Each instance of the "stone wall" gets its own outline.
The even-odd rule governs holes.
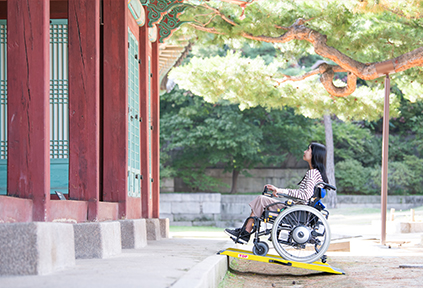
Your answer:
[[[177,223],[182,226],[215,225],[216,221],[220,221],[221,207],[221,199],[222,195],[219,193],[163,193],[160,196],[160,216],[169,219],[170,223]]]
[[[302,178],[307,171],[307,167],[300,167],[302,168],[280,169],[252,169],[247,172],[252,176],[248,177],[242,174],[239,175],[237,183],[237,191],[240,193],[250,193],[262,191],[264,185],[270,183],[278,187],[294,187]],[[188,192],[191,190],[182,181],[181,179],[176,178],[174,179],[161,179],[160,188],[161,192]],[[229,193],[231,188],[232,178],[232,173],[223,173],[223,169],[207,169],[206,174],[222,181],[226,186],[221,186],[218,190],[224,193]],[[209,190],[204,192],[210,192]]]
[[[223,195],[219,193],[161,193],[160,198],[160,218],[169,218],[170,225],[185,226],[206,226],[229,227],[240,226],[244,220],[250,215],[250,209],[248,203],[252,201],[259,193],[250,195]],[[344,208],[355,207],[380,208],[381,203],[380,196],[338,196],[338,208]],[[423,196],[388,196],[388,209],[393,208],[398,210],[403,209],[403,210],[421,206],[423,206]]]

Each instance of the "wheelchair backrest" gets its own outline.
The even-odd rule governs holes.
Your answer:
[[[314,193],[311,199],[310,200],[309,205],[319,210],[320,211],[324,209],[325,207],[321,201],[326,195],[327,193],[327,189],[330,190],[328,189],[336,190],[336,187],[324,182],[320,182],[315,185],[314,189]]]

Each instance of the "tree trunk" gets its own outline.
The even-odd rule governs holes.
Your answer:
[[[334,157],[334,148],[333,139],[332,124],[331,119],[329,114],[325,114],[324,116],[325,136],[327,153],[326,160],[326,170],[328,178],[329,184],[336,186],[335,176]],[[330,208],[336,208],[337,202],[336,195],[336,191],[330,190],[329,189],[327,197],[326,202]]]
[[[240,171],[235,169],[234,169],[232,173],[232,185],[230,193],[233,194],[235,194],[237,191],[237,181]]]

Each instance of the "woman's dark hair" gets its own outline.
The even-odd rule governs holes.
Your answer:
[[[312,142],[309,147],[311,148],[312,154],[311,164],[314,169],[318,169],[321,175],[324,182],[328,184],[328,177],[327,179],[325,164],[326,166],[326,147],[320,143]]]

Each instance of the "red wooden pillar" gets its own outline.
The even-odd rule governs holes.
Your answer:
[[[159,29],[157,29],[157,40],[152,43],[152,98],[151,108],[153,129],[152,130],[152,156],[152,177],[154,181],[152,187],[152,218],[159,218],[160,185],[159,165],[160,161],[160,157],[159,152],[160,147],[159,130],[160,132],[159,124],[160,114],[159,107],[160,109],[159,98],[159,39]]]
[[[151,42],[149,41],[148,28],[147,24],[140,28],[139,52],[141,61],[140,70],[140,112],[142,120],[140,127],[140,137],[141,141],[140,146],[140,157],[141,173],[143,177],[141,181],[141,194],[142,218],[152,218],[152,197],[150,189],[150,176],[151,172],[149,166],[150,157],[149,154],[149,132],[150,128],[149,121],[149,93],[151,93],[151,75],[152,77],[151,64]],[[148,13],[144,6],[146,17],[148,20]]]
[[[88,221],[97,221],[99,196],[99,129],[100,125],[99,118],[100,107],[99,70],[100,52],[99,39],[99,21],[100,9],[99,0],[69,0],[69,20],[68,24],[69,30],[69,134],[69,198],[88,201]]]
[[[28,1],[20,0],[9,0],[7,4],[7,49],[8,65],[7,69],[8,87],[8,172],[7,177],[8,189],[8,195],[33,199],[32,221],[47,221],[50,211],[50,169],[49,146],[49,52],[49,22],[50,10],[49,1],[39,0]]]
[[[103,200],[111,202],[119,202],[119,218],[126,218],[127,212],[128,190],[127,186],[128,170],[128,61],[128,43],[127,4],[127,0],[103,0],[103,101]]]

